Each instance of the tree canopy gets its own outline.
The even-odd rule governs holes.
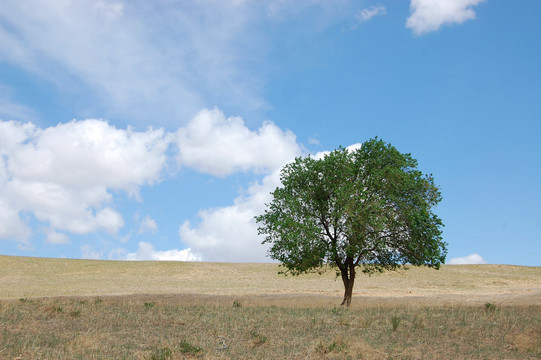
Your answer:
[[[445,260],[446,244],[442,239],[442,220],[431,211],[442,199],[439,189],[434,183],[433,175],[426,175],[417,169],[417,161],[408,154],[400,153],[395,147],[377,138],[366,141],[356,149],[339,148],[319,158],[310,156],[297,158],[281,170],[281,185],[272,193],[273,198],[262,215],[255,217],[259,225],[259,233],[265,235],[264,243],[272,244],[269,250],[270,257],[281,262],[289,272],[295,275],[310,272],[321,272],[330,266],[336,268],[343,281],[345,289],[343,305],[350,306],[357,266],[365,273],[395,269],[402,265],[424,265],[438,269]]]

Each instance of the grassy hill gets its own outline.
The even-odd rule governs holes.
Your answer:
[[[343,286],[333,273],[295,277],[279,275],[277,264],[251,264],[99,261],[31,258],[0,256],[0,359],[142,359],[146,360],[189,359],[496,359],[540,359],[541,352],[541,268],[493,265],[445,266],[439,271],[423,268],[358,277],[351,308],[339,308]]]
[[[114,295],[157,294],[203,296],[234,296],[261,303],[287,304],[295,297],[294,305],[327,304],[335,305],[341,298],[344,289],[341,281],[332,270],[323,275],[311,274],[296,277],[280,275],[278,264],[179,262],[137,262],[58,259],[0,256],[0,298],[9,299],[64,296],[101,296]],[[390,302],[405,302],[422,304],[483,303],[490,300],[515,304],[541,304],[541,267],[525,267],[502,265],[455,265],[436,270],[425,268],[416,268],[367,276],[360,274],[356,282],[353,304],[378,304]]]

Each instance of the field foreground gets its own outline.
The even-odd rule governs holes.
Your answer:
[[[438,271],[422,268],[376,275],[371,277],[359,275],[351,309],[340,308],[342,285],[333,274],[286,277],[277,274],[278,268],[276,264],[229,264],[158,262],[120,262],[24,258],[0,256],[0,359],[175,359],[190,358],[213,359],[268,359],[536,359],[541,358],[541,268],[491,265],[447,266]]]

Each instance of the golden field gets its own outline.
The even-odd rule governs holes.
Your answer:
[[[95,296],[148,294],[226,296],[240,297],[248,301],[265,301],[272,305],[287,304],[291,297],[302,301],[304,305],[335,305],[340,303],[343,292],[342,282],[332,270],[323,275],[309,274],[296,277],[277,274],[281,268],[276,264],[173,262],[133,262],[35,258],[0,256],[0,299],[70,296]],[[426,305],[481,304],[485,302],[496,302],[508,304],[530,304],[541,305],[541,267],[526,267],[503,265],[448,265],[439,270],[413,267],[409,269],[366,276],[360,272],[356,280],[352,305],[363,306],[367,304],[402,303]]]
[[[368,276],[358,274],[351,309],[340,308],[342,284],[332,271],[321,276],[314,274],[296,277],[280,275],[277,264],[253,264],[101,261],[33,258],[0,256],[0,359],[177,359],[190,358],[213,359],[480,359],[537,359],[541,357],[541,268],[500,265],[475,265],[445,266],[439,271],[426,268],[414,268]]]

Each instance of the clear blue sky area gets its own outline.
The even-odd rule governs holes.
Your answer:
[[[490,0],[332,1],[229,0],[225,1],[71,1],[5,0],[0,3],[0,255],[141,260],[268,261],[253,216],[262,212],[271,192],[279,183],[279,169],[294,158],[363,142],[377,136],[417,159],[422,172],[432,173],[444,196],[436,211],[445,224],[443,239],[449,243],[448,263],[488,263],[541,266],[541,44],[541,2],[534,0],[511,2]]]

